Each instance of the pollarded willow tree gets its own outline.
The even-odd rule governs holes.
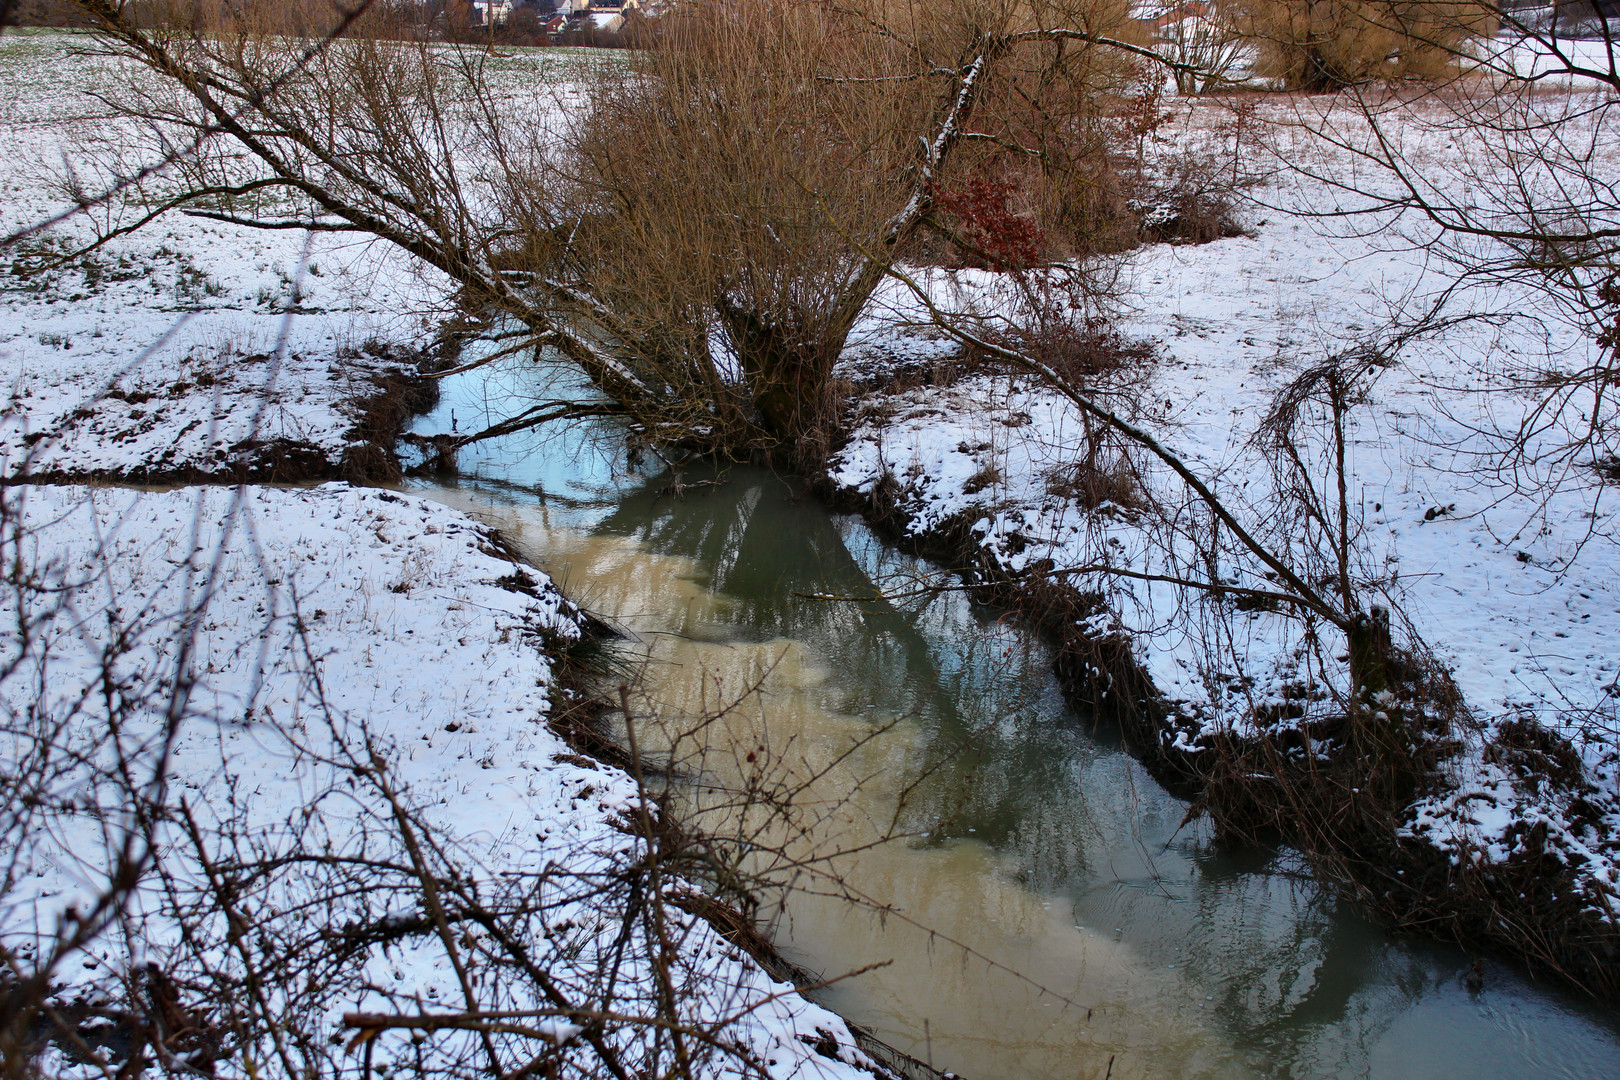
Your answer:
[[[1074,235],[1092,229],[1081,218],[1109,149],[1101,118],[1127,76],[1130,50],[1109,36],[1126,28],[1126,5],[1112,2],[1053,5],[977,0],[922,6],[884,1],[846,6],[790,1],[736,6],[691,3],[664,20],[659,46],[631,60],[629,74],[600,78],[563,156],[571,205],[589,209],[567,255],[579,278],[613,312],[612,334],[657,382],[694,391],[677,397],[698,415],[681,417],[675,431],[699,422],[726,426],[726,446],[759,451],[787,442],[800,450],[787,459],[812,465],[824,455],[833,420],[829,381],[834,363],[891,261],[908,253],[921,232],[941,225],[936,209],[962,183],[1000,181],[1031,200],[1027,212]]]
[[[766,0],[746,5],[690,0],[663,17],[650,47],[581,75],[587,105],[560,114],[498,79],[488,51],[431,40],[408,8],[361,0],[344,9],[253,0],[232,4],[79,0],[109,52],[137,61],[149,74],[113,102],[148,140],[148,160],[113,161],[107,172],[127,198],[103,213],[102,238],[176,209],[252,226],[361,233],[395,245],[450,279],[462,308],[494,318],[505,346],[489,356],[526,352],[578,366],[603,394],[602,402],[529,402],[491,432],[589,413],[623,414],[651,441],[799,465],[817,465],[831,437],[831,368],[889,266],[932,228],[952,233],[940,203],[964,183],[1018,194],[1004,214],[1033,219],[1081,255],[1124,202],[1109,191],[1111,111],[1150,52],[1135,43],[1127,0],[960,0],[924,5],[904,0]]]
[[[1497,25],[1497,3],[1471,0],[1233,0],[1225,5],[1226,15],[1255,46],[1258,72],[1292,89],[1319,92],[1397,79],[1435,79],[1455,70],[1459,55],[1473,42],[1490,35]]]

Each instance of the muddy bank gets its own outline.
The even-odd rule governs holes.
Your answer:
[[[343,402],[340,407],[352,417],[352,425],[341,434],[342,441],[317,441],[281,436],[251,437],[214,448],[203,460],[190,459],[177,464],[147,455],[103,468],[34,468],[28,459],[0,478],[0,484],[75,484],[89,482],[151,486],[258,483],[287,485],[341,480],[364,486],[396,485],[405,474],[398,447],[410,419],[432,409],[439,399],[438,382],[428,374],[432,365],[426,360],[404,367],[392,367],[366,374],[362,381],[366,391]],[[71,420],[92,417],[93,408],[82,408],[62,429],[30,433],[20,441],[30,449],[51,441],[76,439]],[[113,390],[103,397],[139,409],[150,401],[150,395]]]

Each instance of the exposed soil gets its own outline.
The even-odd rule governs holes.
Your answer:
[[[144,466],[88,472],[59,470],[32,471],[23,477],[0,477],[0,485],[29,484],[76,484],[88,481],[149,486],[259,483],[294,484],[341,480],[364,486],[396,485],[404,474],[397,446],[411,417],[430,410],[438,402],[438,382],[418,371],[402,367],[387,369],[371,377],[373,392],[350,401],[356,418],[346,437],[351,441],[340,449],[284,438],[246,440],[216,450],[217,465],[188,465],[178,468]]]

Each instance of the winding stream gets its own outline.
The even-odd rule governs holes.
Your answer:
[[[620,658],[642,673],[633,709],[643,739],[682,760],[684,813],[721,835],[762,819],[759,800],[776,785],[794,787],[805,831],[769,834],[803,865],[773,918],[777,943],[790,958],[830,978],[884,960],[888,965],[829,986],[815,996],[902,1050],[973,1080],[1063,1077],[1620,1077],[1620,1018],[1487,962],[1483,991],[1464,986],[1473,957],[1437,945],[1397,941],[1321,896],[1289,852],[1222,851],[1101,727],[1063,704],[1041,643],[948,590],[893,600],[818,600],[903,593],[931,568],[884,545],[858,519],[831,515],[787,480],[750,468],[683,476],[684,493],[627,469],[610,436],[579,429],[545,442],[511,440],[462,458],[462,478],[420,489],[493,523],[576,599],[629,633]],[[476,423],[481,386],[460,382],[422,431]],[[755,793],[748,811],[732,807],[737,790]]]

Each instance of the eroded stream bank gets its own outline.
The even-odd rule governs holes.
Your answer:
[[[634,633],[628,652],[646,675],[635,708],[679,727],[763,678],[762,689],[715,728],[705,764],[716,786],[737,787],[761,761],[819,778],[801,793],[825,826],[803,842],[826,850],[859,846],[895,823],[908,837],[833,862],[858,904],[806,887],[790,893],[775,938],[791,959],[830,976],[888,958],[894,964],[825,990],[819,998],[907,1052],[972,1078],[1119,1076],[1595,1076],[1620,1072],[1620,1031],[1611,1017],[1489,964],[1481,993],[1465,985],[1472,958],[1452,950],[1395,941],[1324,900],[1289,853],[1218,851],[1197,826],[1180,827],[1186,810],[1100,729],[1064,707],[1043,645],[951,592],[861,603],[808,600],[804,594],[872,597],[881,583],[892,593],[928,568],[882,544],[857,518],[833,516],[781,478],[741,469],[717,477],[686,476],[684,497],[668,491],[668,478],[635,478],[584,439],[462,462],[467,478],[436,492],[492,521],[582,603]],[[696,783],[684,789],[686,812],[721,834],[727,824]],[[919,924],[873,913],[887,906]]]

